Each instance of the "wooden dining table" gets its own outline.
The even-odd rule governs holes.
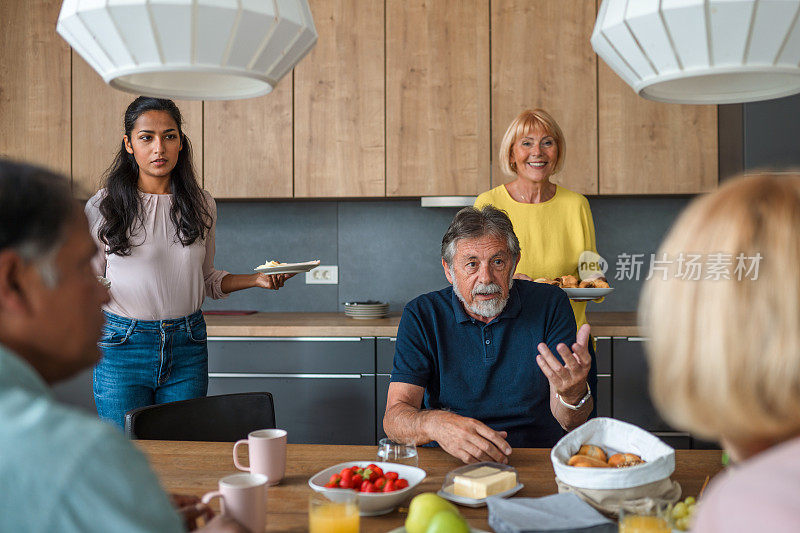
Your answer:
[[[307,482],[314,474],[330,466],[349,461],[376,461],[377,446],[323,445],[288,444],[286,474],[281,483],[268,489],[267,518],[267,531],[298,532],[308,530],[308,501],[313,492]],[[237,472],[232,461],[232,443],[139,440],[135,443],[148,457],[167,492],[200,496],[209,491],[216,490],[218,479]],[[558,493],[549,449],[515,449],[510,457],[509,463],[514,466],[524,487],[516,497],[539,497]],[[680,483],[684,496],[697,496],[707,476],[713,476],[722,469],[720,451],[704,450],[676,450],[676,467],[671,479]],[[426,471],[427,478],[412,491],[412,495],[428,491],[435,492],[440,489],[447,473],[463,464],[439,448],[419,448],[419,467]],[[408,501],[384,516],[361,518],[361,532],[387,532],[403,525],[406,517]],[[487,508],[458,507],[461,513],[473,528],[489,530]],[[246,448],[241,451],[240,460],[246,464]]]

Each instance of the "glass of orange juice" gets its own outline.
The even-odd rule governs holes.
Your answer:
[[[671,517],[668,506],[664,504],[658,504],[655,508],[646,512],[634,512],[621,510],[619,520],[619,533],[671,533],[672,529]]]
[[[337,492],[334,502],[322,494],[315,494],[310,497],[309,504],[309,533],[359,533],[360,522],[357,496],[355,492],[347,491]]]

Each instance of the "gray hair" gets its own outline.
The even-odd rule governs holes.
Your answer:
[[[34,263],[46,285],[53,287],[58,283],[58,274],[55,264],[55,257],[66,236],[66,227],[76,211],[77,203],[72,197],[68,180],[64,177],[42,168],[0,159],[0,250],[13,249],[26,261]]]
[[[520,255],[520,246],[519,241],[513,229],[513,225],[506,212],[490,205],[486,205],[482,208],[468,207],[461,209],[455,216],[442,240],[441,253],[442,257],[447,264],[451,265],[455,254],[457,241],[466,238],[478,238],[488,235],[492,235],[506,240],[509,253],[517,259]]]

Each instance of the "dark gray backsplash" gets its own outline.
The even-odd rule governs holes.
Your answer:
[[[405,303],[422,293],[438,289],[447,285],[440,262],[441,239],[457,209],[453,208],[421,208],[418,200],[377,200],[373,201],[332,201],[218,202],[216,267],[235,273],[247,273],[266,260],[301,261],[320,258],[323,265],[339,265],[339,285],[306,285],[303,273],[292,279],[279,291],[252,289],[235,293],[224,300],[205,300],[204,309],[250,309],[262,311],[294,311],[321,312],[343,310],[342,301],[376,299],[389,302],[393,311],[400,311]],[[630,311],[636,309],[639,292],[650,262],[650,257],[681,210],[687,205],[689,198],[661,197],[618,198],[590,198],[596,228],[598,249],[609,263],[608,278],[616,291],[601,304],[590,304],[590,311]],[[644,254],[640,280],[614,280],[618,257],[621,253]]]

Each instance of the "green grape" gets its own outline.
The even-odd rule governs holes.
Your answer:
[[[672,517],[677,520],[682,518],[688,516],[688,508],[684,502],[678,502],[674,507],[672,511]]]
[[[695,497],[691,496],[688,496],[684,501],[688,507],[696,503],[696,501]]]
[[[688,530],[689,524],[689,518],[690,517],[687,516],[679,518],[674,522],[676,528],[680,530],[680,531],[684,531]]]

